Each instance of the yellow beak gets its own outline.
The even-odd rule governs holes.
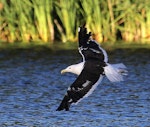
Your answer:
[[[61,69],[61,74],[67,73],[66,72],[66,70],[64,68],[62,71]]]

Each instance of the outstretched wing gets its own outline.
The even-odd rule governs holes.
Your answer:
[[[95,59],[101,61],[108,62],[108,57],[106,51],[94,40],[90,39],[91,33],[92,32],[87,33],[87,28],[86,30],[85,25],[83,25],[83,26],[79,28],[78,38],[79,40],[79,52],[82,56],[84,62],[85,61],[91,59]]]
[[[70,105],[73,103],[77,103],[82,99],[85,97],[89,96],[94,90],[101,81],[103,77],[103,74],[104,70],[100,62],[98,61],[86,61],[85,64],[83,71],[81,73],[71,86],[68,88],[67,92],[64,97],[60,105],[57,110],[58,111],[62,110],[66,109],[64,110],[69,110]]]

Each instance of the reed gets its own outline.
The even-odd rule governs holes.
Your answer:
[[[81,3],[83,10],[81,10],[82,15],[86,23],[88,29],[91,30],[92,33],[94,33],[94,37],[97,41],[101,42],[103,41],[102,30],[102,19],[103,19],[101,10],[100,5],[100,1],[98,0],[83,0],[83,1],[81,0]]]
[[[1,25],[6,27],[0,29],[3,34],[3,39],[8,41],[10,42],[17,41],[30,42],[31,40],[34,41],[41,40],[44,42],[53,41],[54,39],[54,31],[51,14],[52,8],[52,0],[47,0],[41,1],[35,0],[31,1],[21,0],[23,1],[14,0],[8,1],[10,0],[2,0],[2,3],[4,7],[1,13],[2,17],[2,21]]]
[[[15,15],[9,12],[13,11],[12,10],[11,6],[4,0],[0,1],[2,2],[1,5],[3,8],[1,10],[1,18],[0,22],[1,20],[0,26],[1,24],[0,29],[1,27],[0,31],[1,29],[0,34],[0,38],[1,38],[5,40],[6,38],[9,42],[13,42],[13,41],[15,38],[15,26],[14,28],[15,23],[13,19],[14,19]],[[4,14],[2,12],[3,10]]]
[[[61,40],[62,42],[66,42],[70,41],[72,42],[77,41],[77,28],[84,23],[86,23],[86,26],[93,34],[94,39],[101,43],[107,41],[114,43],[120,38],[127,43],[130,42],[150,43],[150,0],[140,0],[136,1],[130,0],[105,0],[107,1],[101,0],[41,0],[0,0],[0,40],[12,43],[18,41],[22,42],[27,43],[40,41],[44,43],[51,42],[51,43],[55,40]]]
[[[150,2],[146,0],[144,3],[142,0],[136,1],[126,0],[121,2],[121,1],[117,3],[115,11],[120,13],[116,16],[116,17],[115,21],[118,22],[116,26],[121,33],[122,37],[123,40],[127,42],[135,42],[140,41],[141,43],[147,41],[146,36],[149,36],[149,33],[146,32],[148,29],[149,28],[146,22],[148,21],[148,17],[147,19],[146,14],[148,11],[144,10],[148,7],[149,9],[150,5]]]
[[[16,25],[17,24],[15,33],[18,34],[18,40],[20,40],[24,42],[29,42],[32,36],[33,33],[35,36],[36,32],[35,34],[33,30],[34,30],[32,23],[31,25],[32,21],[32,16],[31,18],[30,14],[32,10],[32,8],[26,4],[21,2],[22,1],[14,0],[13,0],[11,4],[16,13],[13,13],[16,15],[15,20],[17,21]],[[23,7],[22,5],[23,3]],[[19,37],[20,35],[20,39]]]
[[[144,26],[142,26],[146,28],[142,29],[142,30],[144,34],[142,34],[144,38],[143,42],[146,42],[144,41],[149,42],[150,40],[150,2],[147,0],[146,1],[146,7],[142,9],[144,10],[141,10],[144,12],[140,14],[142,14],[142,17],[145,17],[145,22],[143,22],[143,23]]]
[[[77,1],[73,0],[58,0],[56,1],[55,2],[55,7],[57,15],[58,15],[58,19],[55,19],[55,25],[56,25],[61,36],[61,40],[64,42],[69,41],[75,41],[76,37],[76,33],[77,19]]]
[[[39,36],[40,37],[42,41],[47,42],[50,40],[53,40],[54,38],[54,30],[52,20],[51,14],[52,8],[53,7],[52,4],[52,0],[32,0],[33,7],[34,11],[34,17],[35,25],[37,29]]]

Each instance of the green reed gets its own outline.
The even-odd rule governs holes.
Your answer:
[[[83,1],[81,0],[81,3],[83,10],[81,10],[82,12],[82,16],[83,16],[86,23],[88,29],[91,30],[92,33],[94,33],[94,38],[100,42],[102,42],[103,39],[102,34],[102,20],[103,18],[101,13],[100,2],[99,0],[83,0]]]
[[[48,42],[52,42],[55,40],[60,40],[63,42],[71,41],[72,42],[77,41],[77,28],[81,25],[85,23],[88,30],[92,32],[94,37],[98,42],[102,42],[109,41],[113,43],[120,38],[126,42],[131,42],[150,43],[150,0],[140,0],[136,1],[130,0],[95,0],[37,0],[0,0],[0,41],[4,41],[12,43],[16,41],[24,42],[29,43],[32,41],[37,42],[37,41]]]
[[[55,6],[56,12],[58,16],[58,19],[55,19],[55,23],[61,36],[61,40],[64,42],[69,41],[75,41],[76,35],[76,27],[78,22],[77,21],[77,7],[78,9],[77,1],[73,0],[68,0],[70,1],[66,0],[60,0],[55,1]]]

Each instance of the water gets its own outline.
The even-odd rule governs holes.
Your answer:
[[[90,97],[86,98],[77,105],[72,105],[69,112],[63,111],[57,112],[56,109],[64,95],[68,86],[75,80],[76,76],[71,74],[61,75],[60,70],[71,64],[77,63],[82,59],[76,50],[69,50],[65,51],[61,50],[56,52],[46,48],[34,49],[2,50],[0,52],[0,127],[150,127],[150,79],[150,59],[150,49],[139,49],[135,50],[129,49],[120,49],[110,52],[109,53],[109,58],[112,63],[122,62],[127,65],[129,73],[124,82],[118,83],[110,83],[106,78],[102,82]]]

